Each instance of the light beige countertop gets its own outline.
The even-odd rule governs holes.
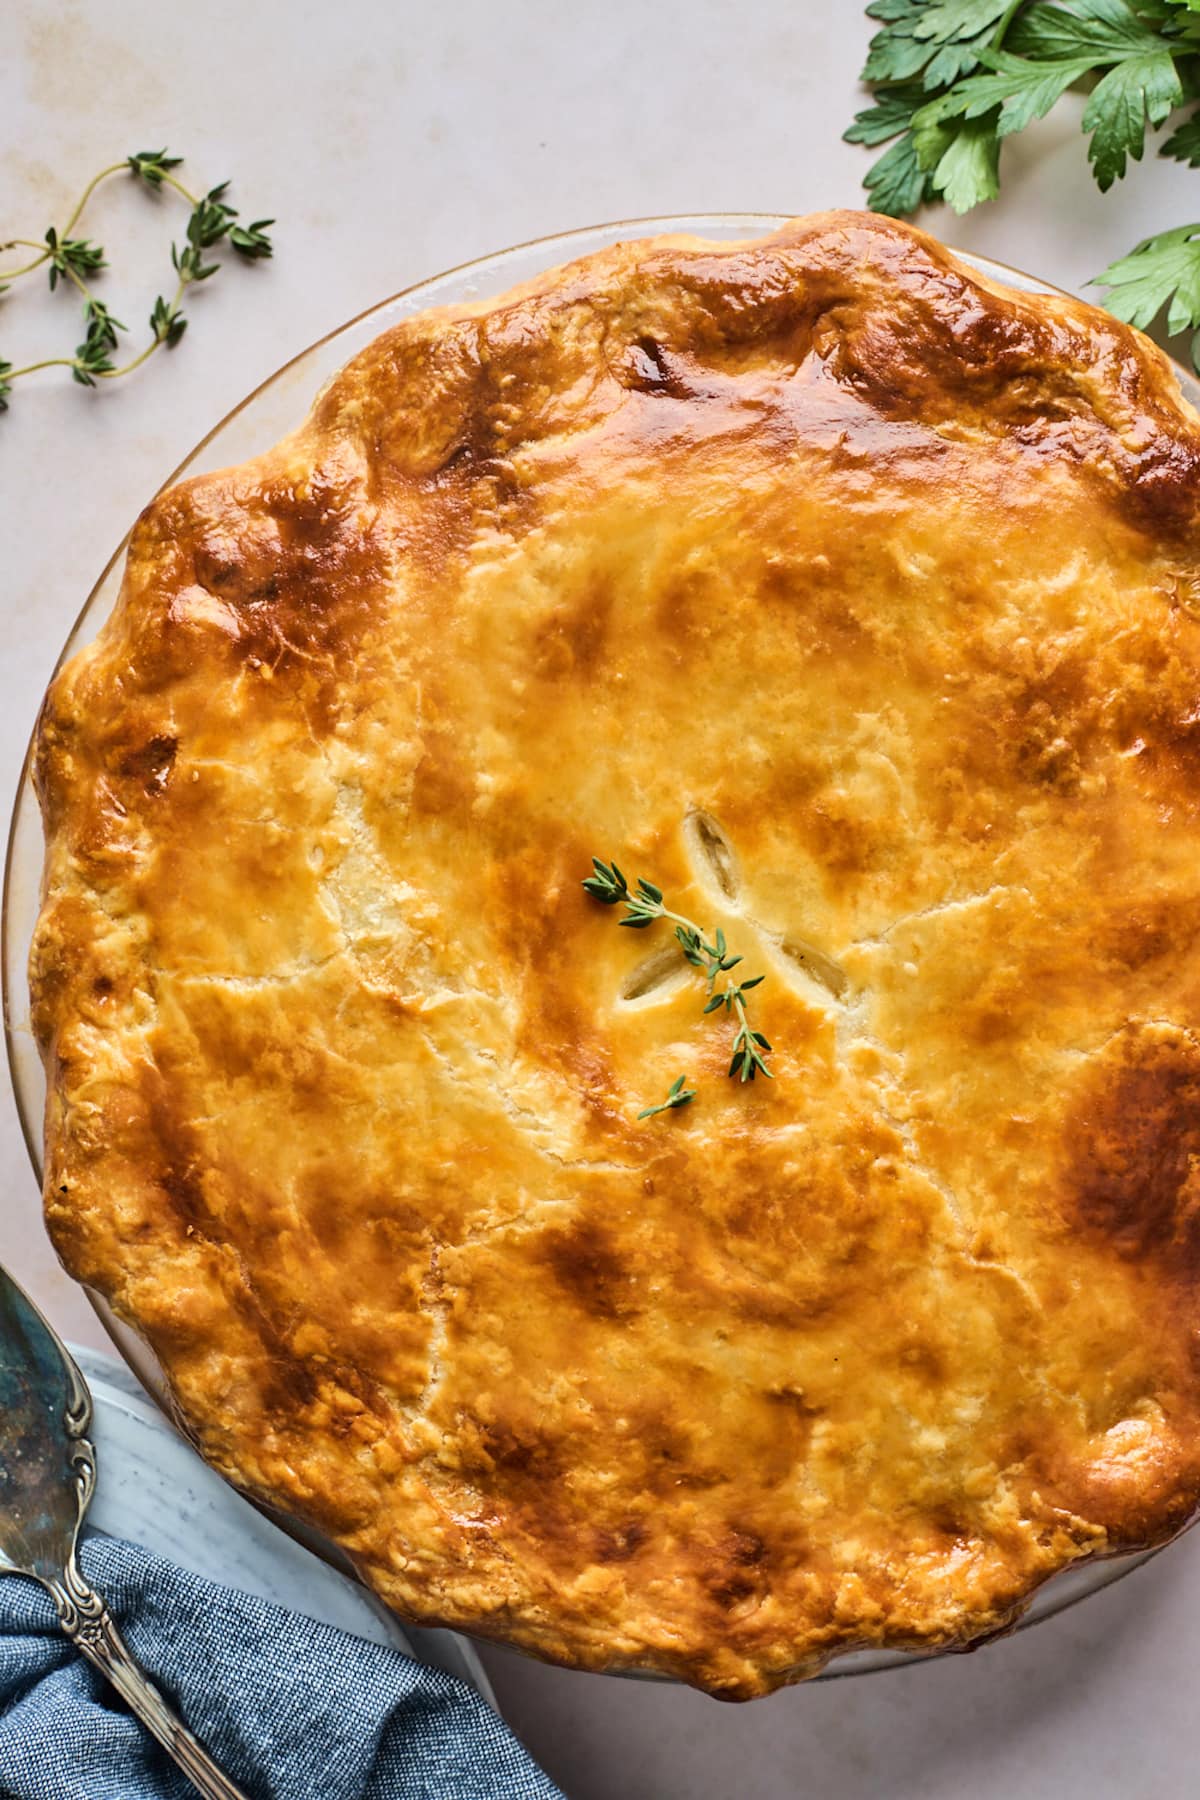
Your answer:
[[[0,235],[37,236],[67,213],[88,175],[130,151],[169,145],[197,187],[229,177],[246,216],[276,215],[277,257],[268,265],[230,268],[191,297],[187,337],[140,374],[93,395],[56,371],[20,384],[0,425],[1,788],[7,813],[45,681],[81,603],[142,504],[203,434],[280,363],[366,306],[437,271],[522,240],[604,220],[714,210],[796,213],[858,203],[868,154],[839,141],[860,100],[855,81],[870,28],[858,3],[800,0],[744,5],[612,0],[602,7],[543,0],[417,5],[408,0],[218,0],[181,10],[140,1],[8,0],[0,62]],[[792,1690],[739,1710],[667,1686],[561,1673],[498,1650],[484,1654],[509,1719],[573,1800],[1085,1800],[1170,1800],[1196,1791],[1195,1666],[1200,1660],[1200,1533],[1105,1593],[1023,1637],[936,1665]],[[1144,235],[1200,215],[1200,175],[1150,157],[1106,198],[1092,187],[1071,103],[1005,151],[1003,198],[960,221],[937,210],[921,221],[942,237],[1074,289]],[[104,1335],[43,1238],[35,1185],[6,1083],[0,1084],[0,1154],[6,1178],[0,1252],[65,1335],[99,1346]],[[113,182],[79,228],[104,242],[116,267],[101,291],[120,318],[142,322],[168,273],[167,246],[183,215]],[[75,300],[26,285],[0,300],[0,356],[15,362],[78,341]]]

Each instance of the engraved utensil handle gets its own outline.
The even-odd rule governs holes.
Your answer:
[[[52,1579],[45,1582],[58,1611],[61,1627],[82,1653],[120,1693],[139,1720],[159,1742],[206,1800],[248,1800],[243,1791],[227,1778],[144,1673],[122,1639],[102,1596],[92,1589],[72,1559],[62,1581]]]

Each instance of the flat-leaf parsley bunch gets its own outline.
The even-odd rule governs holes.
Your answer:
[[[1158,152],[1197,168],[1200,159],[1200,0],[874,0],[865,10],[880,24],[861,77],[874,91],[874,105],[859,113],[845,135],[850,142],[888,147],[863,178],[872,209],[898,217],[929,201],[942,199],[960,214],[997,195],[1001,143],[1048,113],[1069,89],[1087,92],[1082,125],[1094,178],[1104,192],[1143,154],[1147,131],[1174,122]],[[1200,222],[1150,236],[1094,279],[1108,291],[1106,305],[1116,316],[1145,329],[1165,310],[1169,332],[1200,328]],[[1192,339],[1192,359],[1200,369],[1200,333]]]

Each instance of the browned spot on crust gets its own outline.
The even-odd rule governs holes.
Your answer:
[[[423,732],[421,756],[413,775],[412,805],[417,815],[434,817],[452,813],[464,803],[473,791],[473,776],[463,760],[461,744],[452,724],[440,722],[427,724]]]
[[[1098,948],[1128,970],[1140,970],[1159,961],[1166,956],[1179,954],[1182,945],[1200,939],[1200,898],[1184,900],[1169,899],[1137,903],[1122,911],[1106,930]]]
[[[175,737],[157,734],[141,747],[125,752],[118,765],[120,774],[136,780],[148,796],[162,793],[168,784],[175,761],[178,746]]]
[[[821,1408],[814,1406],[809,1400],[802,1389],[788,1383],[783,1383],[766,1391],[766,1398],[771,1402],[787,1409],[802,1420],[811,1421],[820,1416]]]
[[[732,1526],[712,1545],[705,1574],[705,1585],[710,1596],[721,1609],[731,1610],[763,1592],[769,1581],[769,1554],[767,1545],[758,1533],[742,1526]]]
[[[1194,814],[1200,805],[1200,703],[1185,712],[1164,721],[1155,738],[1147,743],[1145,753],[1172,772],[1181,806]]]
[[[863,873],[880,854],[881,832],[862,823],[849,808],[832,797],[828,796],[813,801],[805,820],[806,834],[833,884]]]
[[[1073,459],[1091,480],[1107,487],[1115,504],[1144,531],[1178,534],[1194,526],[1200,457],[1195,439],[1166,429],[1158,385],[1164,378],[1139,356],[1119,354],[1122,341],[1132,351],[1134,335],[1118,326],[1105,350],[1105,388],[1081,375],[1076,358],[1083,323],[1064,314],[1038,322],[1031,313],[979,304],[968,276],[947,267],[925,270],[928,279],[912,286],[903,308],[872,313],[841,338],[832,359],[838,374],[883,414],[942,423],[946,396],[953,392],[955,416],[951,431],[974,428],[993,435],[1009,435],[1033,456]],[[909,255],[898,244],[883,253],[899,277]],[[867,243],[867,226],[855,245],[847,244],[847,260]]]
[[[1067,1195],[1071,1216],[1088,1234],[1129,1262],[1152,1263],[1164,1274],[1192,1279],[1200,1268],[1200,1046],[1183,1032],[1162,1036],[1131,1032],[1124,1037],[1116,1054],[1106,1060],[1103,1074],[1079,1105],[1067,1130],[1070,1160]]]
[[[767,1554],[767,1547],[763,1539],[757,1533],[745,1528],[731,1527],[727,1545],[727,1549],[730,1560],[739,1566],[757,1566],[763,1562]]]
[[[649,1538],[648,1526],[644,1520],[636,1517],[610,1530],[597,1529],[594,1540],[594,1553],[597,1561],[601,1563],[625,1562],[632,1558]]]
[[[539,633],[535,649],[535,667],[539,677],[549,680],[567,679],[576,676],[586,679],[600,661],[605,647],[609,619],[613,609],[614,597],[609,583],[598,582],[589,585],[580,599],[555,610]]]
[[[480,1429],[479,1444],[490,1466],[507,1474],[544,1477],[560,1470],[563,1462],[563,1447],[550,1435],[534,1426],[501,1419],[487,1424]]]
[[[582,1309],[596,1319],[613,1320],[629,1318],[638,1312],[635,1278],[618,1251],[614,1239],[601,1225],[590,1221],[583,1221],[569,1229],[546,1234],[543,1254],[557,1281]]]
[[[921,1379],[936,1387],[945,1382],[949,1373],[948,1358],[942,1349],[930,1342],[919,1342],[906,1349],[902,1355],[903,1363]]]
[[[378,608],[387,563],[388,535],[352,461],[334,455],[324,464],[293,476],[279,471],[266,478],[236,470],[182,484],[154,501],[137,524],[131,544],[127,588],[145,584],[144,609],[128,620],[137,640],[128,655],[140,665],[149,691],[185,675],[199,657],[218,651],[231,665],[275,681],[290,677],[272,693],[303,705],[314,728],[331,729],[340,674]],[[230,508],[239,513],[239,530],[229,532]]]
[[[933,1509],[928,1516],[928,1522],[932,1530],[951,1543],[960,1543],[969,1539],[973,1533],[973,1525],[965,1510],[948,1503],[940,1507]]]
[[[163,1168],[159,1176],[159,1186],[186,1230],[201,1230],[210,1233],[215,1223],[203,1191],[198,1171],[184,1163],[172,1163]]]

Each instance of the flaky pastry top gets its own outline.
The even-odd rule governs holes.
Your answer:
[[[301,430],[255,461],[164,492],[136,525],[116,613],[51,687],[36,744],[47,839],[45,898],[32,958],[35,1023],[48,1063],[46,1214],[59,1254],[151,1344],[203,1455],[241,1488],[327,1533],[400,1613],[501,1638],[576,1667],[658,1670],[735,1699],[763,1693],[859,1646],[958,1647],[1010,1625],[1039,1583],[1074,1560],[1165,1540],[1191,1519],[1200,1480],[1200,561],[1200,426],[1150,343],[1088,305],[1001,289],[917,231],[866,214],[825,213],[748,244],[665,237],[617,246],[494,301],[419,315],[383,335],[327,386]],[[704,1017],[695,976],[653,959],[670,935],[626,932],[580,888],[593,854],[614,858],[744,952],[776,1080],[728,1081],[732,1020]],[[699,1091],[691,1106],[638,1122],[682,1071]]]

